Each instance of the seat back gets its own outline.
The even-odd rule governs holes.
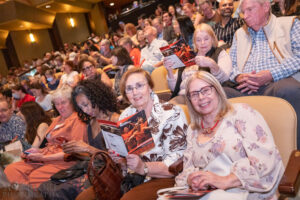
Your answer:
[[[154,92],[158,91],[162,91],[169,90],[167,78],[167,71],[165,67],[163,66],[156,68],[152,71],[151,76],[152,79],[154,83],[154,87],[153,90]]]
[[[278,148],[282,158],[285,167],[286,167],[290,155],[292,151],[296,149],[297,134],[296,129],[297,131],[297,117],[295,111],[291,105],[285,100],[280,98],[267,96],[247,96],[243,97],[239,97],[228,99],[232,103],[245,103],[249,105],[262,114],[262,115],[271,129],[275,142]]]

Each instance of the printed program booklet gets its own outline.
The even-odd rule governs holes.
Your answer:
[[[215,189],[201,190],[197,191],[193,191],[190,189],[186,187],[170,187],[172,188],[167,188],[158,190],[157,194],[158,196],[158,200],[162,200],[181,199],[197,200],[201,197],[210,192],[214,190]]]
[[[153,138],[151,133],[151,129],[148,124],[144,109],[143,111],[138,112],[131,116],[122,120],[117,123],[109,122],[101,122],[101,126],[104,139],[106,144],[106,148],[113,150],[121,156],[126,156],[129,154],[139,154],[146,151],[151,149],[154,147],[154,143]]]
[[[196,54],[191,47],[187,44],[185,42],[183,39],[180,39],[173,43],[168,45],[169,46],[161,47],[160,50],[165,58],[166,57],[168,60],[172,60],[174,64],[174,65],[171,67],[175,69],[177,68],[186,66],[186,67],[190,66],[195,65],[195,58]]]

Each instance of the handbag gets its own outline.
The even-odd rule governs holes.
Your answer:
[[[99,151],[94,154],[91,158],[88,168],[88,177],[90,182],[93,186],[96,196],[97,199],[101,200],[105,199],[106,200],[119,200],[121,196],[121,183],[123,178],[121,170],[117,164],[113,162],[107,152],[103,151]]]
[[[126,193],[133,188],[143,183],[144,183],[145,177],[145,176],[137,174],[138,173],[127,173],[127,174],[124,178],[121,184],[121,190],[122,194],[124,194]]]
[[[79,177],[86,173],[86,172],[88,165],[88,161],[77,161],[77,163],[70,167],[66,169],[61,170],[50,177],[51,181],[56,184],[60,184]]]

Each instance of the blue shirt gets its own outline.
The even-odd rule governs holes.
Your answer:
[[[230,55],[232,62],[233,70],[231,74],[230,79],[234,81],[236,76],[242,73],[250,73],[254,71],[258,72],[264,70],[269,70],[273,78],[274,82],[279,80],[290,76],[300,70],[300,21],[296,18],[290,32],[291,47],[293,55],[294,56],[284,59],[280,64],[274,55],[271,50],[266,37],[262,28],[256,32],[253,29],[249,28],[248,29],[252,39],[252,48],[249,56],[244,68],[242,72],[238,70],[237,61],[237,50],[236,37],[234,37],[233,43],[230,51]]]

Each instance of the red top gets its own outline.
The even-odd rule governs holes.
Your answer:
[[[17,104],[17,107],[20,108],[21,107],[23,103],[31,101],[35,101],[35,97],[28,94],[27,95],[26,93],[24,98],[19,100]]]
[[[133,48],[130,53],[130,57],[132,60],[134,64],[134,66],[139,67],[140,67],[141,52],[140,51],[138,48]]]

